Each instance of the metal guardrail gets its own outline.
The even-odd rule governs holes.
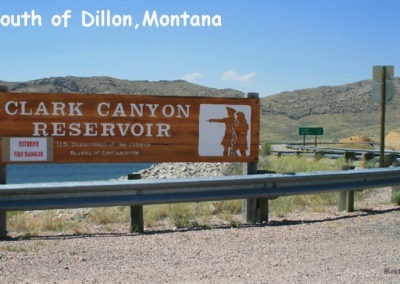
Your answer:
[[[365,153],[368,160],[374,158],[380,158],[380,151],[371,149],[363,149],[341,148],[320,147],[310,146],[304,146],[296,144],[286,144],[287,150],[273,150],[272,153],[278,156],[287,155],[313,155],[316,157],[320,157],[324,156],[333,159],[337,159],[343,157],[346,159],[358,160],[362,160]],[[397,161],[397,164],[400,160],[400,151],[385,150],[384,165],[385,167],[390,166]]]
[[[291,144],[287,144],[286,147],[294,151],[313,152],[311,153],[317,152],[321,152],[329,154],[338,154],[342,155],[346,152],[353,152],[357,154],[358,155],[360,155],[364,153],[372,153],[377,157],[379,157],[380,152],[379,150],[369,149],[362,149],[342,148],[318,147],[310,146],[306,146]],[[394,155],[398,158],[400,157],[400,151],[385,150],[385,154],[389,154]]]
[[[372,169],[331,172],[298,173],[288,174],[267,174],[204,178],[179,179],[111,181],[101,182],[75,182],[24,184],[10,184],[0,185],[0,215],[4,216],[6,211],[15,211],[90,207],[143,205],[171,203],[258,198],[273,199],[281,196],[350,191],[394,185],[400,185],[400,168],[386,168],[382,169]],[[5,220],[0,223],[0,232],[5,232]]]
[[[297,173],[289,174],[271,174],[202,178],[179,179],[111,181],[99,182],[74,182],[0,185],[0,210],[7,211],[92,207],[130,205],[142,205],[170,203],[251,198],[263,198],[272,199],[281,196],[309,194],[355,190],[394,185],[400,185],[400,168],[385,168],[383,169],[372,169],[332,172]]]
[[[250,198],[275,198],[280,196],[321,193],[336,191],[336,192],[363,189],[400,184],[400,168],[392,168],[388,169],[372,169],[335,172],[327,172],[284,174],[274,174],[187,179],[145,180],[89,182],[42,183],[32,184],[14,184],[0,185],[0,210],[9,211],[91,207],[129,205],[141,205],[169,203]]]

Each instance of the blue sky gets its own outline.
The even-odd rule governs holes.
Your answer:
[[[329,85],[338,85],[372,78],[372,65],[395,65],[395,74],[400,66],[400,0],[251,0],[103,0],[3,0],[0,9],[1,61],[0,80],[13,81],[23,81],[56,76],[109,76],[122,79],[151,81],[185,79],[194,83],[214,88],[232,88],[247,92],[258,92],[263,96],[291,90]],[[156,11],[158,15],[180,15],[185,11],[190,15],[221,15],[222,27],[141,27],[145,11]],[[82,10],[94,14],[99,10],[110,10],[113,14],[130,15],[137,27],[83,27],[81,20]],[[33,9],[42,18],[42,26],[12,27],[7,24],[11,15],[18,15],[28,11],[30,15]],[[54,16],[63,15],[67,9],[72,11],[67,27],[56,27],[50,22]]]

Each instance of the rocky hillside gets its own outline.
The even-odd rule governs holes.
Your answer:
[[[219,89],[206,87],[187,82],[183,80],[167,81],[130,81],[107,77],[70,77],[58,77],[46,78],[24,82],[8,82],[0,81],[0,85],[8,86],[9,91],[16,92],[94,93],[109,94],[143,94],[167,96],[205,96],[228,97],[242,97],[245,93],[232,89]],[[280,93],[262,99],[262,114],[278,114],[285,115],[290,119],[297,120],[312,115],[351,113],[373,113],[379,111],[379,102],[371,97],[372,86],[370,80],[366,80],[338,86],[325,86]],[[395,78],[396,96],[387,106],[393,109],[400,108],[400,78]]]
[[[231,89],[220,89],[210,88],[190,83],[183,80],[169,81],[158,81],[154,82],[148,81],[132,81],[124,80],[108,77],[53,77],[24,82],[8,82],[0,81],[0,85],[8,85],[9,91],[16,92],[43,92],[66,93],[88,93],[111,94],[142,94],[166,96],[205,96],[228,97],[240,97],[244,95],[242,92]]]
[[[310,115],[334,114],[351,113],[374,113],[379,111],[380,107],[380,102],[371,97],[372,85],[371,80],[367,80],[339,86],[326,86],[280,93],[272,96],[267,97],[262,100],[262,112],[265,114],[281,114],[286,116],[291,119],[297,120]],[[400,105],[400,98],[399,93],[400,87],[400,78],[395,78],[396,94],[392,101],[388,103],[388,108],[397,109]]]

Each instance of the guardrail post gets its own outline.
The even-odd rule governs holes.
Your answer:
[[[346,194],[346,212],[353,212],[354,210],[354,198],[355,192],[353,191],[347,191]]]
[[[130,206],[130,232],[133,233],[143,233],[144,231],[143,207],[142,205],[141,205],[134,205]],[[128,174],[128,180],[132,180],[141,179],[141,175],[136,173],[137,174]]]
[[[269,207],[269,199],[265,198],[258,198],[257,201],[257,206],[258,212],[257,216],[259,216],[257,221],[261,223],[264,222],[268,223]],[[263,172],[258,170],[257,172],[258,174],[262,174]]]
[[[340,211],[353,212],[354,210],[354,191],[344,191],[339,193],[339,199],[338,210]],[[355,168],[352,166],[344,165],[343,167],[342,165],[342,170],[351,170]]]
[[[356,152],[345,151],[344,154],[344,158],[346,163],[351,162],[349,161],[354,161],[356,158]]]
[[[2,239],[3,240],[7,238],[7,212],[3,210],[0,210],[0,239]],[[0,184],[7,184],[7,166],[5,163],[4,165],[0,165]],[[8,91],[8,87],[6,86],[0,86],[0,92],[6,92]]]
[[[257,198],[248,198],[243,200],[242,213],[242,218],[245,223],[251,223],[253,224],[257,223],[258,215],[258,202]],[[248,163],[243,165],[243,173],[248,175],[257,174],[257,163]]]
[[[393,163],[395,163],[397,159],[397,155],[393,154],[385,154],[384,157],[384,167],[389,167],[393,165]]]

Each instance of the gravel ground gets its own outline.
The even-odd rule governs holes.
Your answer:
[[[88,234],[76,236],[66,233],[59,235],[51,233],[31,238],[27,240],[13,239],[0,243],[0,283],[297,283],[400,283],[400,255],[399,251],[400,221],[400,207],[389,204],[391,188],[385,188],[371,194],[367,199],[355,205],[359,210],[353,213],[337,213],[335,208],[328,208],[324,213],[308,212],[295,212],[280,218],[273,216],[268,224],[230,228],[221,226],[206,230],[175,230],[166,228],[153,231],[147,230],[145,234],[127,234],[129,225],[112,228],[111,233],[103,227],[91,228]]]

